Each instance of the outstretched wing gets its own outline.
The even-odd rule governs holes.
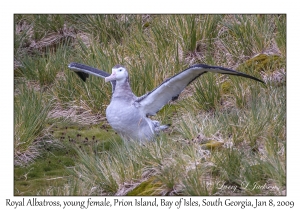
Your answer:
[[[87,79],[89,76],[89,74],[100,77],[104,78],[110,76],[110,74],[104,71],[82,64],[73,62],[69,64],[68,67],[69,68],[75,72],[83,81],[86,81],[86,77]],[[112,88],[112,92],[114,92],[116,83],[116,81],[111,81]]]
[[[211,66],[203,64],[197,64],[188,68],[174,76],[166,80],[159,86],[147,94],[137,99],[136,103],[139,103],[140,110],[146,115],[154,115],[166,104],[171,100],[176,100],[185,87],[191,83],[194,80],[203,74],[207,72],[211,72],[225,74],[240,76],[248,78],[264,83],[264,82],[252,76],[230,69],[217,66]]]

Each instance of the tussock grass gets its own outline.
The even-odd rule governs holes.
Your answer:
[[[51,108],[51,101],[43,101],[42,93],[35,92],[32,88],[27,88],[24,83],[18,87],[19,94],[15,95],[14,100],[14,121],[15,127],[14,132],[14,157],[16,165],[22,165],[26,163],[30,162],[39,155],[38,144],[37,140],[44,137],[45,135],[44,131],[48,122],[47,116]]]
[[[36,81],[38,82],[40,86],[48,86],[53,84],[59,75],[62,70],[62,65],[67,65],[67,61],[64,59],[67,55],[68,48],[65,46],[61,46],[54,52],[48,48],[45,53],[41,56],[37,57],[33,57],[29,55],[25,55],[21,62],[20,66],[16,72],[16,76],[26,78],[27,80]]]
[[[22,174],[28,174],[28,180],[15,179],[17,184],[17,194],[58,195],[285,195],[286,180],[286,15],[280,15],[91,15],[15,15],[14,69],[15,81],[15,131],[14,136],[15,164],[25,168],[15,167]],[[66,66],[71,62],[83,63],[109,72],[112,67],[118,63],[128,67],[133,92],[139,96],[153,89],[166,79],[195,63],[203,63],[222,66],[235,69],[263,79],[266,86],[245,78],[223,75],[207,74],[191,84],[181,95],[179,100],[166,106],[154,118],[173,125],[154,141],[143,144],[132,142],[123,142],[105,123],[105,110],[110,100],[111,88],[100,78],[90,76],[85,84]],[[46,169],[53,170],[49,165],[41,164],[42,158],[36,157],[46,155],[53,164],[57,157],[72,158],[73,162],[66,161],[66,165],[46,177],[36,172]],[[67,152],[54,153],[59,149],[55,147],[50,152],[57,155],[52,157],[47,149],[50,143],[59,142]],[[84,142],[79,144],[85,138],[92,139],[97,138],[97,144]],[[43,183],[43,189],[37,189],[33,183]],[[32,189],[22,190],[29,181]],[[31,171],[29,162],[38,168]],[[268,189],[256,187],[265,185],[273,187]],[[40,177],[39,181],[34,181],[34,176]],[[65,132],[64,136],[57,135]]]

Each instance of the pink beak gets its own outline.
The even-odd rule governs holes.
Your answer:
[[[116,74],[114,71],[110,76],[106,77],[105,78],[105,82],[116,80]]]

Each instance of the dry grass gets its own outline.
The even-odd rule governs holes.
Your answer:
[[[119,62],[129,69],[132,89],[136,95],[141,95],[154,88],[167,78],[195,63],[204,63],[236,69],[263,79],[266,83],[266,87],[246,79],[208,74],[202,77],[185,90],[178,101],[172,103],[162,110],[155,119],[171,122],[172,126],[156,141],[141,145],[134,143],[120,143],[111,136],[104,135],[107,146],[76,148],[76,162],[68,179],[68,184],[55,186],[39,191],[38,195],[210,195],[285,195],[286,175],[285,167],[286,153],[286,103],[285,99],[286,65],[286,17],[282,15],[15,15],[15,51],[14,59],[15,81],[15,97],[21,97],[26,92],[20,85],[24,83],[42,97],[41,107],[51,103],[51,108],[47,107],[46,118],[39,123],[45,126],[48,122],[50,127],[62,122],[84,125],[96,125],[105,122],[105,109],[110,100],[111,90],[100,78],[90,77],[85,84],[66,68],[69,62],[80,62],[106,71]],[[21,160],[40,161],[35,157],[43,151],[36,148],[34,142],[44,142],[45,138],[56,139],[45,129],[38,129],[34,136],[22,151],[17,146],[29,141],[22,139],[18,127],[23,124],[15,121],[15,160],[18,164]],[[246,182],[252,186],[255,182],[279,187],[273,190],[248,190],[241,185]],[[225,183],[225,187],[240,186],[238,191],[220,189],[220,183]],[[16,105],[15,110],[20,109],[23,98]],[[24,133],[29,132],[26,126],[20,130]]]

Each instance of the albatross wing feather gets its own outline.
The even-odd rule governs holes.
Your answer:
[[[72,70],[84,81],[86,81],[86,78],[88,78],[89,74],[99,77],[104,78],[110,76],[110,74],[102,70],[97,69],[83,64],[73,62],[68,65],[68,67]],[[113,93],[114,92],[116,83],[116,81],[111,81],[112,89]]]
[[[188,68],[181,72],[166,80],[160,85],[156,88],[147,94],[137,99],[136,102],[139,103],[140,110],[146,115],[154,115],[165,105],[172,100],[176,100],[181,92],[182,92],[184,88],[197,78],[203,74],[207,72],[211,72],[225,74],[240,76],[248,78],[264,83],[264,82],[252,76],[234,70],[221,67],[217,66],[211,66],[203,64],[197,64]]]

